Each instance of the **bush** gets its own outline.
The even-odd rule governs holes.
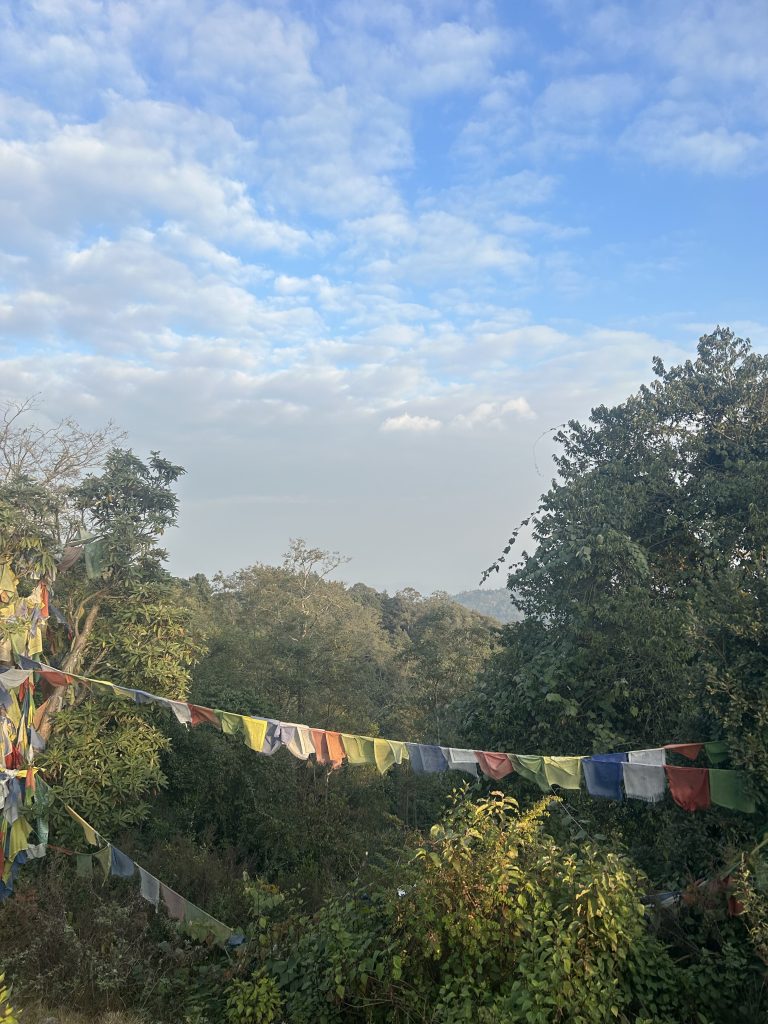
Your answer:
[[[92,1014],[125,1009],[149,1012],[153,1021],[178,1021],[186,1010],[213,1008],[212,1022],[223,1019],[223,993],[230,961],[223,950],[188,940],[173,923],[140,897],[137,884],[114,879],[102,885],[96,875],[93,882],[73,877],[72,864],[52,856],[21,873],[14,895],[3,908],[3,927],[0,931],[0,966],[13,976],[17,993],[24,1003],[43,1001],[48,1005],[62,1006]]]
[[[227,998],[227,1021],[231,1024],[274,1024],[278,1019],[282,1006],[282,1000],[276,982],[262,971],[256,971],[251,979],[235,981],[229,988]]]
[[[11,994],[11,987],[5,985],[5,977],[3,973],[0,973],[0,1024],[18,1024],[19,1019],[10,1002]]]
[[[637,895],[644,882],[621,857],[584,846],[577,850],[562,849],[542,830],[547,811],[544,802],[522,815],[513,799],[496,794],[475,804],[460,798],[410,863],[374,892],[354,891],[343,898],[331,899],[312,917],[290,912],[290,906],[254,883],[250,889],[254,904],[254,947],[260,948],[262,963],[282,995],[286,1020],[294,1024],[397,1024],[403,1022],[526,1024],[597,1024],[649,1017],[657,1024],[679,1022],[680,974],[660,941],[648,931]],[[258,984],[235,982],[227,993],[232,1006],[261,998],[264,974]]]

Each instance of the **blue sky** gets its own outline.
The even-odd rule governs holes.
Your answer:
[[[292,535],[352,556],[345,575],[381,587],[457,590],[471,586],[549,481],[547,429],[626,395],[649,378],[652,354],[674,361],[692,354],[698,336],[720,322],[768,347],[764,249],[768,225],[768,7],[759,0],[617,3],[594,0],[542,0],[532,3],[432,0],[405,3],[176,0],[30,0],[0,5],[0,398],[42,393],[42,416],[73,415],[88,426],[114,418],[139,453],[155,447],[187,467],[180,529],[168,538],[173,570],[185,574],[278,559]]]

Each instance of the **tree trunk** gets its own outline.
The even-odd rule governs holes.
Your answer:
[[[62,663],[61,669],[65,672],[76,672],[79,668],[100,610],[100,602],[95,602],[88,611],[82,629],[78,629],[72,646]],[[46,703],[46,708],[38,731],[43,740],[48,741],[55,716],[61,709],[66,691],[65,686],[56,689]]]

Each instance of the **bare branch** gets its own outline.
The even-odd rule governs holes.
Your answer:
[[[25,415],[41,408],[40,395],[33,395],[26,398],[8,401],[1,407],[0,424],[0,481],[8,481],[22,474],[47,487],[59,489],[71,486],[89,469],[97,466],[108,451],[124,439],[126,435],[110,420],[105,426],[91,431],[83,429],[69,416],[48,427],[24,420]]]

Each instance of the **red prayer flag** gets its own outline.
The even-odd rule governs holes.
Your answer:
[[[315,752],[317,763],[323,765],[328,764],[330,760],[326,735],[326,731],[322,729],[311,728],[310,732]]]
[[[212,709],[205,707],[189,704],[191,715],[191,726],[196,726],[200,724],[206,723],[221,731],[221,723],[218,717]]]
[[[696,760],[704,746],[704,743],[692,743],[690,744],[669,744],[665,745],[665,749],[672,750],[692,761]]]
[[[666,765],[665,769],[669,783],[670,791],[675,802],[686,811],[693,812],[710,807],[709,770],[705,768],[689,768]]]
[[[340,733],[319,729],[311,728],[310,732],[315,750],[317,762],[324,765],[329,764],[335,769],[339,768],[344,760],[345,754]]]
[[[515,771],[514,767],[507,755],[503,753],[483,751],[475,751],[481,769],[485,775],[496,780],[500,780]]]
[[[52,686],[57,687],[67,686],[73,684],[73,677],[55,669],[37,670],[40,679]]]

